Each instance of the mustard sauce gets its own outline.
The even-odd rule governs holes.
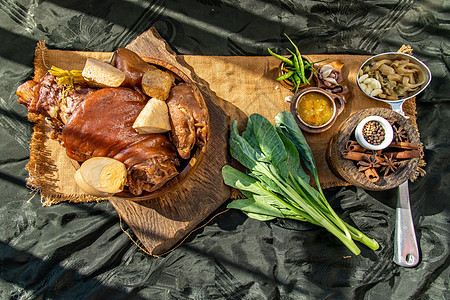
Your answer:
[[[300,97],[297,103],[297,112],[299,117],[306,123],[313,126],[319,126],[324,124],[328,122],[331,118],[333,113],[332,109],[332,104],[330,99],[321,93],[315,92],[309,92]]]

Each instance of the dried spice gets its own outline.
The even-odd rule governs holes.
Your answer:
[[[345,149],[344,149],[342,154],[344,157],[347,156],[350,151],[352,151],[353,147],[353,141],[348,141],[346,144]]]
[[[390,156],[383,155],[384,161],[380,163],[381,166],[380,171],[383,172],[383,175],[386,176],[390,174],[391,173],[395,173],[397,170],[400,163],[400,162],[396,160],[393,156],[393,154],[388,155]]]
[[[379,145],[384,141],[385,135],[385,131],[383,127],[380,122],[376,121],[368,121],[364,126],[362,130],[363,136],[365,140],[369,143],[373,145]]]
[[[392,126],[394,131],[394,141],[397,142],[407,142],[408,140],[408,135],[406,131],[402,125],[397,125],[397,124]]]
[[[379,173],[385,176],[395,173],[404,161],[411,158],[419,157],[416,152],[420,152],[417,150],[405,150],[398,152],[383,152],[382,150],[376,151],[371,151],[367,150],[363,151],[356,151],[361,149],[355,148],[358,150],[351,150],[354,141],[349,141],[346,148],[343,152],[343,157],[346,159],[355,161],[357,167],[359,172],[363,172],[367,180],[373,182],[377,182],[380,178]]]
[[[362,161],[359,161],[357,164],[359,167],[358,171],[365,171],[369,169],[375,169],[380,167],[380,163],[378,159],[377,158],[378,155],[376,153],[369,156],[364,156]]]
[[[346,143],[345,148],[342,153],[343,158],[349,160],[354,161],[359,172],[363,172],[367,180],[374,182],[378,181],[380,177],[385,177],[389,175],[394,174],[402,167],[407,160],[421,157],[422,153],[418,144],[410,143],[407,132],[404,127],[400,124],[396,118],[386,118],[392,126],[394,131],[394,140],[388,147],[382,150],[369,150],[359,145],[357,141],[350,140]],[[368,127],[368,130],[376,130],[372,127]]]
[[[372,156],[372,154],[377,154],[375,155],[381,156],[382,154],[382,150],[369,150],[369,152]]]

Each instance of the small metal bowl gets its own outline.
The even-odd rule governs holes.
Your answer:
[[[391,105],[392,109],[400,114],[404,115],[402,108],[403,103],[407,100],[411,98],[415,97],[419,94],[428,86],[431,81],[432,77],[431,73],[429,69],[423,62],[411,55],[397,52],[388,52],[373,56],[366,60],[361,66],[358,71],[357,76],[357,83],[362,92],[370,98],[376,100],[385,102]],[[361,71],[366,65],[370,64],[374,61],[379,61],[383,59],[395,60],[408,59],[413,62],[418,66],[424,77],[424,82],[418,90],[406,96],[401,97],[397,100],[389,100],[369,95],[361,86],[359,80]]]

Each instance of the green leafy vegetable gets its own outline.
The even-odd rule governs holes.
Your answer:
[[[358,241],[375,250],[379,248],[378,243],[365,235],[357,229],[349,225],[339,218],[327,201],[321,188],[312,152],[291,114],[287,112],[282,112],[275,117],[275,126],[262,116],[258,114],[250,115],[246,129],[241,136],[237,129],[237,122],[233,121],[230,134],[230,152],[234,158],[247,168],[246,174],[227,165],[223,167],[222,172],[225,184],[240,190],[246,198],[232,201],[227,207],[241,210],[251,218],[263,221],[267,221],[276,218],[284,218],[308,222],[325,228],[334,235],[355,254],[359,254],[360,250],[354,241]],[[310,178],[303,169],[301,162],[313,176],[317,189],[313,188],[309,183]]]

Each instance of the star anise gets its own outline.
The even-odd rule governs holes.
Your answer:
[[[394,141],[399,142],[404,142],[408,141],[408,136],[406,131],[402,125],[393,125],[394,135]]]
[[[380,164],[378,159],[377,158],[377,153],[375,153],[369,156],[366,156],[368,155],[363,156],[363,160],[359,161],[358,161],[357,165],[359,166],[358,171],[365,171],[369,169],[374,169],[380,167]]]
[[[384,161],[380,162],[381,167],[380,171],[383,172],[384,172],[384,176],[386,176],[390,173],[395,173],[397,170],[400,163],[400,162],[393,158],[393,154],[390,154],[389,157],[385,155],[383,155]]]

